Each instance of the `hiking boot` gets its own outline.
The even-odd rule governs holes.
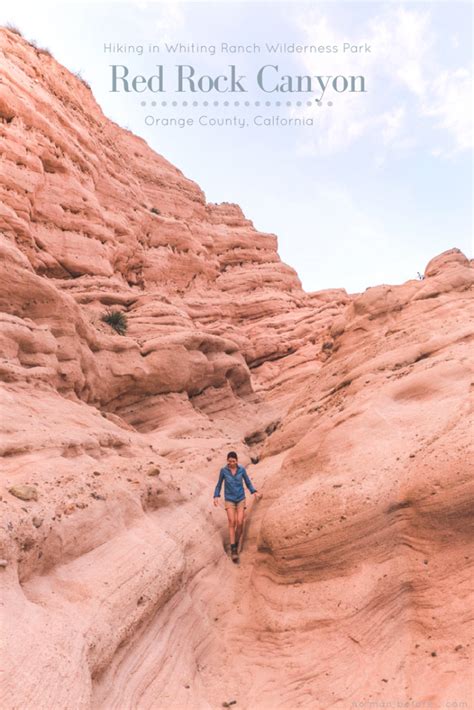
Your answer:
[[[231,544],[230,548],[231,550],[231,557],[234,561],[238,559],[238,555],[237,544]]]

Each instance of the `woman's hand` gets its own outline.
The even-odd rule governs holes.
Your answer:
[[[256,492],[255,495],[254,493],[256,499],[258,500],[262,498],[263,494],[261,493]]]
[[[219,498],[217,497],[216,496],[213,500],[214,506],[217,507],[219,503]]]

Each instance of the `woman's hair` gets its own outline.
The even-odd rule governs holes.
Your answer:
[[[234,451],[230,451],[227,455],[227,459],[232,458],[238,459],[237,453]]]

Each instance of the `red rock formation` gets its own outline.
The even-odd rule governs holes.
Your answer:
[[[3,463],[0,574],[4,602],[2,628],[8,651],[0,704],[6,708],[216,707],[235,698],[240,708],[349,707],[353,701],[462,701],[467,695],[468,491],[471,271],[467,259],[456,248],[430,261],[422,281],[373,288],[353,298],[340,289],[305,294],[295,272],[278,259],[276,236],[258,233],[236,205],[207,205],[201,189],[139,139],[106,119],[86,86],[49,56],[9,30],[0,30],[0,140],[0,318]],[[265,498],[251,507],[241,567],[230,568],[222,549],[226,533],[224,513],[209,506],[216,476],[227,448],[238,448],[243,464],[261,459],[249,472]],[[101,319],[109,308],[126,315],[128,327],[124,337]]]

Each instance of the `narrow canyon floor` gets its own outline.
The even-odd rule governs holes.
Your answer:
[[[94,687],[93,708],[122,708],[124,703],[131,705],[156,707],[158,697],[161,704],[179,707],[222,707],[222,703],[236,700],[237,707],[249,707],[256,704],[260,690],[253,688],[257,676],[271,687],[275,679],[273,665],[279,645],[261,643],[258,617],[254,610],[252,576],[257,549],[257,532],[261,521],[263,501],[248,500],[243,546],[238,565],[230,560],[227,521],[222,499],[218,508],[213,507],[208,491],[209,507],[217,529],[217,543],[221,550],[213,565],[199,570],[190,588],[185,590],[170,602],[171,609],[165,607],[118,656]],[[265,460],[259,472],[259,485],[263,484],[281,462],[281,454]]]

